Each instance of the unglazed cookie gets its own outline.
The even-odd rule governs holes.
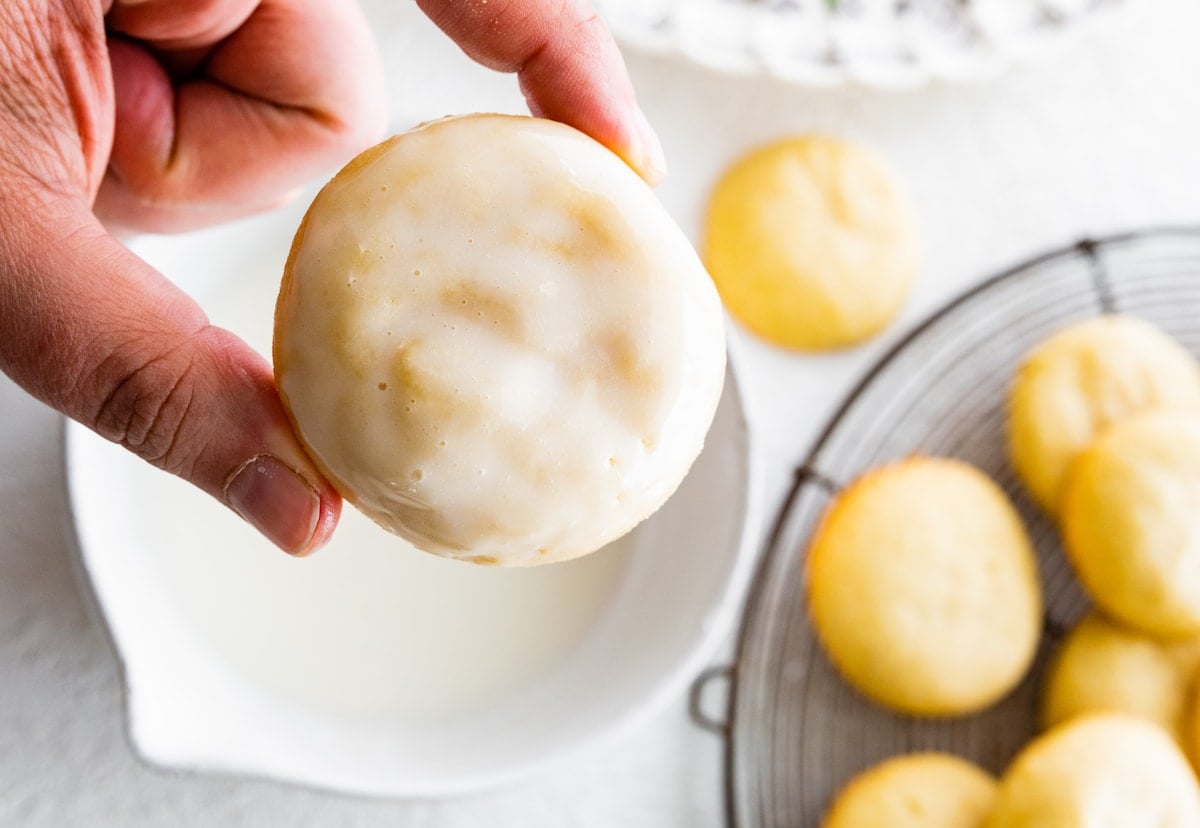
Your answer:
[[[1042,728],[1050,728],[1084,714],[1103,711],[1120,712],[1141,717],[1160,726],[1188,751],[1184,734],[1193,679],[1200,660],[1195,639],[1177,643],[1160,640],[1123,626],[1094,612],[1084,618],[1064,639],[1049,668],[1042,695],[1041,720]]]
[[[702,254],[728,310],[747,328],[775,344],[809,351],[854,345],[881,330],[899,311],[915,278],[919,260],[915,233],[909,211],[890,173],[876,156],[864,148],[827,137],[807,136],[784,140],[762,147],[735,164],[719,181],[709,203]]]
[[[859,478],[833,501],[815,535],[807,557],[808,595],[814,629],[830,657],[848,681],[867,696],[901,712],[926,715],[951,715],[978,711],[1000,698],[1017,684],[1031,663],[1041,628],[1041,595],[1033,552],[1019,516],[998,487],[976,468],[956,460],[917,457],[880,467]]]
[[[1066,550],[1078,576],[1091,596],[1109,615],[1146,632],[1164,637],[1200,634],[1200,415],[1166,410],[1145,412],[1115,424],[1078,456],[1070,471],[1063,499],[1061,519]]]
[[[1183,748],[1184,752],[1192,762],[1194,770],[1200,775],[1200,673],[1194,673],[1191,681],[1185,714],[1185,724],[1182,732]]]
[[[1057,514],[1065,475],[1071,461],[1104,427],[1138,411],[1157,406],[1178,406],[1200,411],[1200,368],[1188,353],[1154,325],[1134,317],[1105,316],[1070,326],[1044,341],[1028,355],[1019,369],[1012,388],[1009,410],[1009,440],[1012,463],[1036,501],[1051,514]]]
[[[889,759],[859,774],[842,789],[822,824],[822,828],[978,828],[994,806],[997,784],[993,777],[970,762],[948,754],[934,753],[919,753]]]
[[[989,828],[1130,828],[1141,826],[1160,828],[1200,828],[1200,790],[1183,754],[1162,729],[1137,717],[1107,713],[1077,718],[1046,733],[1025,747],[1001,778],[996,807],[984,825]]]
[[[724,374],[723,321],[717,294],[683,233],[638,176],[607,149],[566,125],[530,118],[484,115],[440,120],[391,139],[351,161],[316,197],[295,238],[277,305],[274,350],[278,387],[300,438],[341,494],[376,522],[430,553],[482,563],[524,565],[568,559],[597,550],[651,514],[673,493],[701,449],[721,392]]]

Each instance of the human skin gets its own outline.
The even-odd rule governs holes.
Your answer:
[[[179,475],[226,504],[288,553],[305,555],[327,542],[338,520],[342,500],[299,446],[281,406],[269,363],[233,334],[211,324],[195,303],[123,245],[113,233],[190,230],[278,206],[308,180],[336,167],[380,137],[385,111],[382,71],[366,23],[350,0],[2,0],[0,18],[0,369],[36,397],[166,471]],[[652,184],[665,170],[658,142],[636,105],[632,87],[613,40],[584,0],[418,0],[418,6],[474,59],[492,68],[517,74],[532,113],[572,124],[611,148]]]

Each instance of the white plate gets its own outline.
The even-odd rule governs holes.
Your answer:
[[[71,423],[66,434],[67,475],[82,565],[123,663],[129,733],[136,752],[155,765],[269,777],[343,792],[394,797],[458,794],[508,783],[648,718],[676,697],[710,657],[735,618],[755,550],[745,520],[752,493],[748,436],[736,382],[731,372],[707,446],[680,490],[659,513],[630,534],[626,549],[605,550],[580,561],[523,571],[481,568],[425,557],[349,510],[332,545],[309,560],[292,560],[272,549],[218,504]],[[233,328],[262,350],[269,335],[271,303],[298,212],[293,210],[176,239],[147,239],[137,246],[146,258],[200,298],[216,322]],[[478,619],[475,636],[455,626],[460,615]],[[458,652],[447,668],[437,658],[439,652]],[[513,646],[526,637],[538,646]]]
[[[877,87],[909,87],[935,79],[962,81],[991,78],[1011,64],[1044,52],[1051,45],[1060,44],[1093,17],[1125,5],[1128,0],[593,0],[618,39],[628,45],[656,52],[680,54],[703,66],[734,74],[771,76],[805,85],[827,86],[851,81]]]

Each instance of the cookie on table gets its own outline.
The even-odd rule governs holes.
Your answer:
[[[1048,729],[1085,714],[1105,711],[1125,713],[1143,718],[1162,727],[1191,756],[1185,729],[1195,673],[1200,663],[1199,638],[1176,642],[1159,639],[1117,623],[1094,611],[1083,618],[1064,639],[1047,671],[1041,699],[1041,727]]]
[[[1112,426],[1078,456],[1071,468],[1063,498],[1061,520],[1066,551],[1082,584],[1097,604],[1111,617],[1151,634],[1169,638],[1200,634],[1200,415],[1165,409],[1139,413]]]
[[[438,120],[386,141],[350,162],[316,197],[295,237],[277,304],[274,351],[278,388],[298,436],[338,491],[373,520],[429,553],[485,564],[528,565],[568,559],[594,551],[630,530],[672,495],[701,449],[721,394],[725,367],[724,322],[718,295],[689,241],[644,182],[617,156],[584,134],[560,123],[525,117],[479,115]]]
[[[1200,828],[1200,790],[1188,762],[1171,738],[1160,728],[1140,718],[1116,713],[1100,713],[1073,719],[1030,742],[1018,755],[1000,779],[995,808],[984,824],[985,828],[1062,828],[1073,826],[1092,828]]]
[[[919,268],[918,244],[909,209],[889,171],[875,154],[857,145],[824,136],[802,136],[771,143],[747,155],[723,175],[710,198],[704,233],[703,258],[729,311],[745,327],[774,344],[805,350],[830,349],[853,345],[875,334],[898,315]]]
[[[930,752],[894,757],[864,771],[852,779],[838,794],[830,810],[821,823],[822,828],[978,828],[994,806],[997,787],[995,778],[970,762],[949,754]]]
[[[838,495],[829,506],[811,543],[806,561],[808,603],[815,631],[831,660],[850,684],[878,703],[904,713],[934,716],[973,713],[1007,694],[1025,675],[1036,649],[1041,628],[1042,598],[1033,551],[1018,514],[998,486],[973,466],[949,458],[915,457],[870,470]]]
[[[1196,771],[1200,776],[1200,674],[1194,673],[1189,690],[1185,715],[1185,720],[1181,736],[1184,753],[1190,758]]]
[[[1070,326],[1042,342],[1028,355],[1018,370],[1011,391],[1008,428],[1011,461],[1033,498],[1051,515],[1058,513],[1066,471],[1072,461],[1105,427],[1139,411],[1154,407],[1177,406],[1200,411],[1200,366],[1181,346],[1152,324],[1131,316],[1107,315]]]

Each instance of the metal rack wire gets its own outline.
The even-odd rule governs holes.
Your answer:
[[[1006,393],[1016,366],[1031,347],[1063,326],[1110,311],[1148,318],[1200,356],[1200,231],[1200,227],[1161,229],[1086,241],[1037,258],[990,279],[942,309],[906,337],[869,372],[832,419],[800,469],[775,526],[748,601],[733,667],[725,731],[727,803],[730,824],[739,828],[806,828],[817,825],[835,790],[857,771],[896,753],[933,749],[954,752],[998,773],[1034,731],[1037,688],[1050,648],[1088,604],[1063,557],[1056,530],[1025,495],[1008,463],[1004,427]],[[1046,633],[1033,669],[1018,688],[996,706],[976,716],[945,720],[925,720],[894,715],[864,700],[838,677],[813,638],[803,598],[801,567],[807,541],[832,493],[866,469],[914,453],[959,457],[980,467],[1001,485],[1021,510],[1037,551],[1046,600]]]

